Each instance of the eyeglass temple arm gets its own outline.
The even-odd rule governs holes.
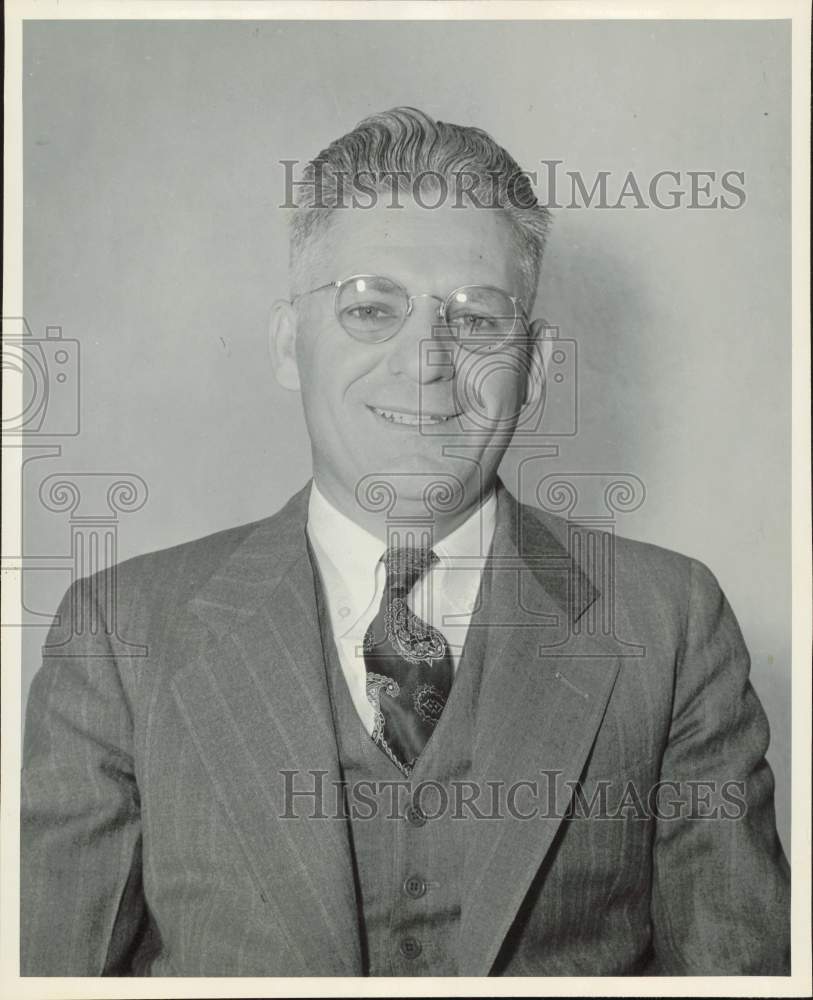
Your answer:
[[[289,300],[292,305],[297,301],[303,297],[330,287],[336,288],[340,286],[342,282],[334,280],[312,289],[296,294]]]

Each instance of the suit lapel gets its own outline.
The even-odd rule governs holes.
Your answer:
[[[501,486],[497,522],[481,616],[472,619],[472,627],[486,627],[485,659],[477,711],[473,777],[476,782],[499,781],[504,792],[521,781],[537,782],[539,798],[515,801],[517,808],[529,813],[535,804],[542,815],[526,820],[508,810],[503,796],[503,820],[474,822],[465,864],[460,968],[470,975],[487,975],[533,878],[540,867],[561,822],[564,782],[578,780],[596,735],[618,671],[618,658],[604,650],[596,639],[574,636],[572,626],[599,595],[590,582],[535,514],[522,508]],[[556,808],[548,808],[548,783],[559,790]]]
[[[264,900],[272,912],[272,921],[305,974],[359,975],[360,951],[348,827],[344,819],[311,819],[320,813],[335,816],[336,783],[340,780],[335,734],[330,711],[311,569],[305,536],[308,486],[277,515],[256,527],[192,601],[189,608],[209,626],[213,639],[172,681],[176,701]],[[312,793],[291,796],[291,789]]]

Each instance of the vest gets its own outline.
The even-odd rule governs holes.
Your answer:
[[[359,717],[347,687],[333,636],[318,570],[312,556],[321,633],[339,759],[345,790],[360,921],[364,974],[372,976],[451,976],[460,974],[457,963],[466,823],[461,821],[459,805],[462,783],[471,780],[471,763],[478,692],[483,663],[485,629],[470,627],[446,707],[409,780],[372,740]]]

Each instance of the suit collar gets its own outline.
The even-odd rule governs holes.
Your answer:
[[[307,534],[308,509],[311,485],[310,480],[278,513],[260,522],[254,527],[190,602],[189,609],[220,638],[245,622],[271,599],[276,589],[294,566],[308,559]],[[518,503],[499,479],[496,488],[497,508],[492,553],[524,564],[558,610],[565,613],[569,622],[575,623],[599,595],[596,587],[575,561],[540,513]]]

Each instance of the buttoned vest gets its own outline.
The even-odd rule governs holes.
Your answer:
[[[417,761],[409,780],[373,742],[356,711],[341,667],[316,562],[312,559],[328,687],[330,692],[338,754],[344,783],[359,911],[364,974],[375,976],[457,975],[465,835],[460,802],[470,778],[477,700],[483,663],[485,628],[470,627],[448,702],[432,736]]]

